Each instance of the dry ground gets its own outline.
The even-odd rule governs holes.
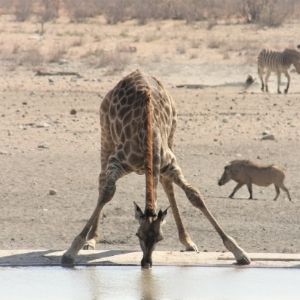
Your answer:
[[[280,49],[298,44],[299,24],[292,22],[276,29],[259,28],[248,25],[218,25],[209,30],[206,23],[187,25],[182,22],[167,21],[151,23],[141,26],[132,21],[117,25],[105,25],[101,19],[93,19],[85,24],[71,24],[61,19],[54,24],[47,24],[44,37],[37,33],[39,29],[35,23],[14,23],[7,16],[0,19],[1,68],[0,95],[0,184],[1,225],[0,249],[42,248],[65,249],[84,225],[95,206],[97,198],[97,178],[99,171],[99,104],[106,93],[125,74],[138,67],[160,78],[173,96],[177,104],[179,118],[175,150],[180,164],[190,182],[201,190],[208,206],[225,229],[249,252],[299,252],[300,246],[300,158],[299,154],[300,138],[300,78],[293,72],[290,93],[286,95],[275,95],[275,78],[271,77],[270,94],[262,94],[257,83],[246,91],[241,84],[249,73],[256,77],[255,57],[262,46]],[[138,248],[132,200],[142,205],[144,198],[144,176],[131,175],[118,182],[116,196],[104,209],[101,219],[101,242],[98,248]],[[286,168],[286,183],[290,190],[294,203],[289,202],[283,193],[276,203],[272,200],[275,192],[273,187],[264,188],[254,187],[254,200],[247,200],[248,194],[244,187],[233,200],[227,198],[234,184],[218,187],[217,181],[227,161],[238,158],[247,158],[263,163],[276,163]],[[184,222],[201,251],[225,251],[219,238],[202,214],[189,204],[183,193],[176,188],[178,201]],[[178,241],[175,224],[170,213],[165,226],[165,237],[157,249],[183,249]],[[34,76],[37,69],[49,71],[77,71],[82,77],[70,76],[44,77]],[[204,84],[210,86],[203,89],[176,88],[176,84]],[[274,134],[276,141],[261,141],[263,131]],[[160,188],[159,193],[159,206],[165,208],[168,204],[165,196]],[[49,189],[53,189],[58,193],[49,196]],[[77,115],[70,114],[71,109],[76,109]]]

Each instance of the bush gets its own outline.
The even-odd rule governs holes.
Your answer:
[[[16,0],[15,5],[15,13],[16,21],[21,22],[23,22],[27,20],[30,16],[32,12],[32,1],[30,0]]]
[[[282,24],[288,15],[292,15],[295,2],[292,0],[246,0],[243,8],[246,18],[249,23],[254,23],[259,24],[265,26],[278,26]]]
[[[84,21],[84,19],[92,17],[94,17],[100,14],[97,4],[97,0],[85,0],[87,1],[79,0],[63,0],[64,5],[67,12],[69,16],[73,22],[80,22]]]
[[[130,58],[128,54],[118,51],[118,49],[108,51],[100,49],[95,50],[88,53],[83,57],[88,59],[88,63],[92,66],[96,68],[107,68],[108,73],[113,73],[118,71],[122,71],[130,62]]]

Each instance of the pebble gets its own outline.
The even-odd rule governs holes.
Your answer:
[[[275,136],[272,134],[267,134],[262,136],[261,140],[273,140],[274,141],[275,140]]]
[[[39,149],[47,149],[50,147],[48,145],[44,144],[40,144],[36,147]]]
[[[75,109],[71,109],[70,112],[71,115],[76,115],[77,114],[77,110]]]
[[[54,189],[49,189],[49,195],[56,195],[57,193],[58,192]]]

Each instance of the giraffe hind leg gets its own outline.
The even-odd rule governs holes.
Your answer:
[[[172,164],[174,165],[169,166],[168,170],[163,174],[179,186],[185,193],[187,197],[191,204],[201,210],[201,211],[212,225],[215,229],[223,241],[224,246],[231,252],[232,252],[238,264],[244,265],[246,264],[250,264],[251,260],[246,253],[237,243],[234,239],[225,233],[225,232],[211,213],[206,206],[206,205],[201,196],[199,191],[192,187],[185,179],[180,168],[176,164]]]
[[[175,221],[178,231],[179,239],[181,243],[185,246],[187,252],[188,251],[193,251],[198,252],[198,249],[196,245],[192,240],[189,234],[184,227],[183,223],[181,219],[177,204],[175,198],[173,186],[172,181],[171,181],[167,178],[161,176],[160,181],[167,196],[169,200],[172,210]]]

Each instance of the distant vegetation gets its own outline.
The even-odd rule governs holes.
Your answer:
[[[135,18],[140,24],[144,24],[151,19],[160,19],[158,20],[171,19],[184,20],[189,23],[196,21],[207,20],[212,22],[226,21],[232,19],[237,20],[241,22],[258,24],[264,26],[279,26],[287,19],[299,17],[300,11],[300,1],[296,0],[17,0],[13,1],[9,0],[0,0],[0,9],[2,14],[10,13],[15,15],[17,21],[23,22],[33,17],[37,17],[39,22],[43,24],[62,15],[69,17],[72,22],[82,22],[87,18],[103,15],[109,24],[114,24]]]

